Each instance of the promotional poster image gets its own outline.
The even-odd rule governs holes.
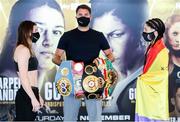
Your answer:
[[[118,75],[118,79],[111,96],[112,99],[108,99],[102,100],[102,106],[103,110],[102,117],[102,121],[133,121],[135,116],[136,90],[136,81],[139,75],[141,75],[144,63],[144,56],[148,43],[142,38],[143,26],[146,21],[151,18],[160,18],[165,24],[165,33],[163,39],[165,44],[169,51],[169,64],[168,68],[169,78],[169,115],[172,122],[180,121],[180,0],[0,0],[0,82],[0,121],[13,121],[16,115],[15,110],[15,101],[16,93],[20,87],[20,80],[18,77],[13,61],[13,55],[17,40],[17,30],[20,23],[25,20],[30,20],[36,23],[40,34],[39,40],[35,43],[32,46],[39,63],[38,72],[39,91],[45,102],[44,107],[39,110],[36,119],[38,121],[63,121],[64,117],[63,112],[63,97],[57,92],[55,78],[56,73],[59,67],[52,62],[53,55],[57,47],[59,41],[64,32],[68,31],[77,27],[76,12],[76,7],[81,4],[85,4],[91,7],[91,12],[92,16],[90,24],[91,28],[103,33],[112,49],[115,59],[115,60],[112,64]],[[88,117],[84,100],[82,100],[78,118],[81,121],[87,121]]]

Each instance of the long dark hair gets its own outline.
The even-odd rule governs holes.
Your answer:
[[[17,42],[16,47],[21,44],[28,48],[32,56],[32,54],[33,54],[31,50],[32,50],[31,47],[31,46],[28,41],[28,40],[32,38],[31,36],[30,38],[30,32],[31,34],[33,30],[33,26],[34,26],[37,24],[31,21],[24,21],[22,22],[21,22],[18,28],[18,38]]]
[[[144,64],[143,63],[145,46],[142,45],[141,38],[141,33],[142,27],[145,21],[147,20],[148,16],[148,7],[147,0],[91,0],[90,3],[91,3],[92,15],[93,18],[99,17],[103,15],[107,12],[109,12],[113,10],[113,15],[117,17],[129,28],[131,35],[131,36],[128,41],[125,48],[125,52],[127,52],[124,56],[123,60],[122,58],[124,64],[122,68],[121,66],[121,72],[124,72],[126,75],[126,71],[129,70],[133,69],[135,66]],[[94,19],[92,19],[91,26],[93,25]],[[111,26],[111,24],[110,24],[106,26]]]
[[[45,5],[56,10],[61,13],[63,17],[64,17],[63,13],[58,3],[54,0],[18,0],[13,6],[10,13],[8,26],[5,39],[4,42],[3,49],[2,47],[2,52],[0,58],[0,74],[1,74],[6,70],[8,70],[13,71],[15,68],[13,62],[13,58],[12,60],[14,48],[16,46],[16,42],[18,39],[17,40],[18,35],[17,30],[18,32],[18,27],[21,22],[27,20],[29,20],[29,16],[28,16],[30,11],[35,8],[41,7],[41,6]]]

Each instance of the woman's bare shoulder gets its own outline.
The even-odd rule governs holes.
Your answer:
[[[21,58],[26,57],[30,57],[30,53],[29,49],[25,46],[24,45],[20,45],[15,48],[14,57],[15,61],[18,57],[23,57]]]

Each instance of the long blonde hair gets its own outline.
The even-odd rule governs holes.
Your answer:
[[[174,23],[179,22],[180,22],[180,15],[176,14],[174,15],[173,15],[168,18],[167,19],[165,23],[166,27],[165,25],[166,29],[165,27],[165,34],[164,38],[165,44],[168,49],[172,49],[171,48],[171,45],[169,43],[169,39],[170,41],[169,36],[168,34],[169,30]],[[171,74],[174,68],[174,64],[172,60],[172,55],[171,50],[170,50],[169,55],[169,74]]]

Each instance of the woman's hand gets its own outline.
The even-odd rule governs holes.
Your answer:
[[[33,107],[32,111],[37,112],[40,108],[40,104],[36,98],[32,98],[31,101],[32,107]]]
[[[44,101],[41,96],[42,95],[39,95],[40,107],[42,108],[44,105]]]

